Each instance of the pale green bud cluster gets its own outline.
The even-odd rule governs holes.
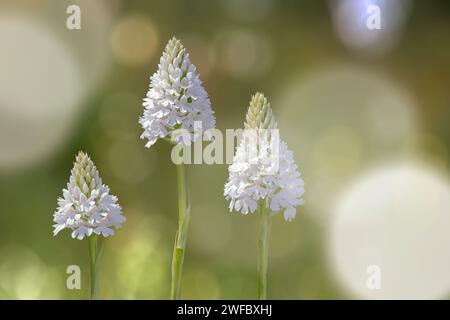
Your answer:
[[[102,184],[98,171],[89,156],[85,152],[80,151],[77,155],[72,172],[72,176],[75,183],[78,187],[86,196],[90,195],[91,191],[97,188]]]
[[[165,48],[164,53],[166,56],[167,61],[171,62],[171,61],[175,60],[181,51],[184,50],[184,47],[180,41],[174,37],[170,39]],[[182,62],[181,59],[180,62]]]
[[[264,94],[258,92],[254,95],[252,97],[250,102],[248,111],[246,116],[245,129],[276,129],[277,125],[271,109],[270,104]]]

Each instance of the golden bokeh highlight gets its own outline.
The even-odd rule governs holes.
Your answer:
[[[148,64],[156,52],[156,50],[159,46],[158,32],[155,25],[147,16],[142,15],[135,13],[137,14],[130,14],[122,18],[113,29],[111,35],[111,48],[114,56],[118,62],[126,66],[132,67],[136,67]]]
[[[215,41],[215,51],[221,63],[219,65],[224,73],[237,78],[250,78],[263,75],[268,72],[273,64],[273,50],[269,41],[261,34],[243,29],[231,29],[225,30],[217,34]]]

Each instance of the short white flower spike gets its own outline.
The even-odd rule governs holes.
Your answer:
[[[89,237],[94,233],[106,237],[114,235],[113,227],[118,229],[125,220],[120,206],[117,202],[117,197],[109,194],[109,190],[108,186],[104,185],[94,164],[86,153],[79,152],[73,167],[67,189],[63,189],[63,197],[58,199],[58,208],[54,215],[54,235],[67,228],[72,230],[72,237],[81,240],[86,236]]]
[[[285,220],[290,221],[296,217],[296,206],[303,204],[304,182],[301,178],[294,160],[292,151],[288,149],[287,144],[281,140],[274,144],[269,142],[269,138],[265,139],[259,139],[257,145],[258,152],[256,157],[248,157],[248,136],[255,132],[267,130],[270,138],[270,130],[277,130],[277,124],[275,120],[269,103],[262,93],[257,93],[252,97],[246,118],[245,129],[232,163],[229,168],[229,179],[225,186],[224,194],[230,202],[229,207],[230,211],[236,210],[244,214],[256,211],[259,202],[272,212],[277,212],[283,210]],[[277,170],[268,170],[271,163],[263,160],[265,154],[273,154],[277,156]],[[272,150],[275,146],[279,150]]]
[[[179,40],[172,38],[168,43],[160,59],[158,69],[151,77],[150,87],[143,104],[145,108],[144,114],[139,121],[144,130],[141,136],[142,139],[147,139],[146,147],[150,147],[160,138],[171,137],[173,142],[182,142],[188,144],[196,140],[202,132],[215,127],[215,120],[214,113],[211,108],[209,99],[196,72],[196,68],[191,62],[188,54]],[[192,134],[190,141],[184,141],[180,136],[170,135],[177,129],[183,129]],[[202,122],[202,129],[194,128],[194,122]]]

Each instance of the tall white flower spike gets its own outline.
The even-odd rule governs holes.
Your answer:
[[[63,189],[63,197],[58,199],[58,208],[54,214],[54,235],[67,228],[72,230],[72,237],[81,240],[86,236],[89,237],[94,233],[106,237],[114,235],[113,227],[118,229],[125,220],[120,206],[117,202],[117,197],[109,194],[109,190],[108,186],[104,185],[94,164],[86,153],[79,152],[71,172],[70,180],[66,189]]]
[[[144,114],[139,121],[144,131],[141,136],[142,139],[147,139],[146,147],[150,147],[160,138],[171,137],[173,142],[181,142],[182,136],[170,135],[177,129],[184,129],[191,134],[190,141],[182,141],[187,144],[195,141],[202,132],[215,127],[215,117],[210,105],[210,101],[196,72],[196,68],[191,62],[188,54],[179,40],[172,38],[168,43],[160,59],[158,70],[151,76],[150,88],[143,103],[145,109]],[[202,129],[194,128],[194,122],[202,122]]]
[[[301,178],[294,160],[292,151],[288,149],[287,145],[283,140],[271,141],[271,136],[278,138],[277,124],[275,120],[269,103],[262,93],[256,93],[251,99],[250,104],[246,118],[245,129],[233,159],[233,163],[229,168],[229,179],[225,186],[224,196],[230,201],[229,207],[230,211],[236,210],[245,215],[256,210],[259,203],[273,213],[283,210],[285,220],[290,221],[296,217],[296,206],[303,204],[304,182]],[[250,137],[255,136],[255,132],[259,138],[255,146],[249,146]],[[251,147],[256,148],[258,152],[253,156],[249,156],[248,151]],[[266,161],[267,155],[273,155],[272,161]],[[262,135],[261,131],[267,131],[268,135]],[[272,166],[276,160],[276,167]]]
[[[270,224],[270,215],[283,209],[285,221],[291,221],[296,216],[296,206],[303,204],[304,183],[300,176],[293,158],[293,154],[279,137],[277,126],[269,103],[262,93],[256,93],[251,99],[245,122],[245,128],[232,163],[229,168],[229,179],[225,186],[224,195],[230,202],[230,211],[236,210],[246,215],[259,209],[260,215],[260,220],[258,244],[258,298],[262,300],[267,298],[268,249],[269,245]]]
[[[160,59],[157,71],[152,75],[149,89],[143,103],[145,108],[144,114],[139,120],[144,131],[140,137],[147,140],[146,147],[150,147],[160,138],[174,142],[189,145],[215,127],[215,119],[208,96],[196,72],[196,68],[190,61],[189,55],[179,40],[172,38],[168,43]],[[172,264],[171,299],[181,299],[182,271],[190,218],[190,208],[184,168],[184,164],[175,162],[177,174],[179,222],[175,241]]]

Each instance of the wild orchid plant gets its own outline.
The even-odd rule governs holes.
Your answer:
[[[173,144],[181,143],[188,145],[201,137],[202,132],[215,127],[215,120],[214,113],[211,108],[209,99],[196,72],[196,68],[191,62],[188,54],[179,40],[173,38],[168,42],[160,59],[158,69],[151,78],[150,87],[143,104],[145,111],[139,122],[144,130],[140,138],[148,140],[146,147],[150,147],[159,139],[163,139]],[[190,216],[190,207],[186,184],[185,171],[182,161],[177,161],[176,167],[178,187],[178,199],[179,221],[178,230],[176,234],[172,262],[171,299],[180,299],[181,295],[182,270],[186,246]],[[194,122],[201,122],[202,128],[199,133],[198,128],[194,127]],[[188,133],[188,139],[185,134],[177,135],[179,128]]]
[[[262,93],[257,93],[251,99],[245,122],[245,129],[233,159],[233,163],[229,167],[229,179],[225,186],[224,196],[230,201],[229,209],[238,211],[245,215],[260,209],[260,222],[258,248],[258,299],[267,299],[267,280],[268,252],[270,225],[270,216],[279,211],[283,210],[283,214],[286,221],[291,221],[296,216],[296,206],[303,204],[304,182],[301,178],[293,157],[293,152],[289,150],[285,142],[279,139],[277,125],[269,103]]]
[[[90,285],[91,299],[98,299],[98,272],[102,241],[100,237],[108,237],[114,235],[114,228],[119,228],[125,220],[120,206],[117,202],[117,197],[110,194],[109,188],[103,183],[98,171],[94,164],[87,154],[83,152],[79,152],[76,157],[73,169],[71,171],[70,179],[66,189],[63,189],[63,197],[58,199],[58,208],[54,214],[54,229],[53,234],[56,235],[63,229],[68,229],[72,230],[72,237],[81,240],[87,236],[88,241],[90,268]]]
[[[303,204],[304,183],[300,176],[293,158],[293,154],[279,137],[276,122],[269,103],[262,93],[257,93],[252,97],[247,114],[243,133],[232,163],[229,167],[229,178],[225,186],[224,196],[230,201],[229,209],[238,211],[245,215],[258,209],[260,213],[260,226],[258,246],[258,272],[259,276],[258,299],[267,298],[267,281],[268,249],[270,226],[270,216],[282,209],[286,222],[295,218],[297,206]],[[215,119],[208,96],[185,49],[179,40],[172,38],[168,43],[161,57],[158,69],[151,77],[150,86],[143,104],[144,114],[139,121],[143,128],[142,139],[147,139],[146,147],[150,147],[160,138],[172,144],[188,145],[200,138],[204,132],[215,127]],[[79,152],[73,167],[67,189],[63,189],[63,197],[58,199],[58,208],[54,215],[54,236],[66,228],[72,230],[72,237],[81,240],[87,236],[89,246],[91,281],[91,299],[98,298],[98,268],[101,245],[100,236],[107,237],[114,234],[113,228],[119,228],[125,220],[116,197],[109,194],[109,188],[104,185],[94,164],[86,153]],[[175,240],[172,263],[171,299],[180,299],[181,295],[182,272],[190,218],[190,207],[183,162],[175,158],[177,175],[179,220]],[[176,133],[183,128],[183,135]],[[201,122],[200,128],[193,123]]]

